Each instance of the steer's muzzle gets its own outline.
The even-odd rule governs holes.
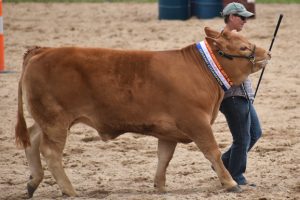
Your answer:
[[[265,66],[269,63],[268,62],[271,58],[271,52],[264,51],[264,53],[261,52],[261,57],[257,56],[255,62],[255,67],[253,64],[252,73],[253,73],[265,67],[267,67]]]

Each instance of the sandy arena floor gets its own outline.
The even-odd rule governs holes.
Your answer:
[[[224,192],[215,174],[210,168],[210,164],[194,144],[179,144],[167,172],[168,194],[157,194],[153,187],[153,178],[157,164],[156,151],[157,139],[133,134],[126,134],[112,141],[105,143],[101,141],[94,130],[82,125],[78,125],[72,128],[64,153],[64,162],[66,171],[80,197],[69,199],[162,199],[209,199],[213,200],[230,199],[268,200],[287,199],[300,199],[300,71],[299,64],[300,50],[300,4],[281,5],[277,4],[266,5],[256,4],[257,19],[248,21],[243,32],[250,40],[267,49],[270,44],[279,14],[283,13],[284,17],[273,48],[271,61],[267,67],[255,104],[263,129],[263,136],[250,154],[246,176],[250,181],[257,184],[256,189],[244,187],[244,192],[237,194]],[[26,197],[26,185],[29,175],[29,171],[24,151],[16,148],[14,144],[14,128],[16,121],[17,95],[17,86],[21,71],[23,54],[28,46],[70,46],[103,47],[126,49],[162,50],[180,48],[204,39],[203,27],[208,26],[220,30],[224,24],[221,18],[206,20],[192,19],[185,21],[157,21],[158,11],[157,4],[86,4],[43,4],[27,3],[21,4],[4,3],[5,61],[7,70],[12,70],[17,73],[0,74],[0,199],[22,199]],[[34,195],[34,199],[62,199],[61,193],[43,161],[45,168],[45,178]],[[215,135],[223,153],[231,142],[231,138],[224,116],[220,113],[214,127]],[[256,86],[260,72],[250,76]]]

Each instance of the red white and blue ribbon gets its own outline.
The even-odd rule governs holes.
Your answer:
[[[217,60],[211,49],[206,40],[205,40],[196,44],[197,48],[199,51],[204,60],[207,65],[207,66],[217,81],[224,91],[227,91],[233,84]]]

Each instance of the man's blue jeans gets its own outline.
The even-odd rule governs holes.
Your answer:
[[[220,107],[220,111],[224,114],[226,119],[233,138],[233,142],[230,148],[222,155],[222,159],[225,166],[230,173],[233,178],[239,185],[244,185],[248,183],[243,175],[246,171],[247,159],[247,154],[261,136],[262,133],[260,125],[254,106],[244,97],[235,96],[233,97],[229,97],[223,100]]]

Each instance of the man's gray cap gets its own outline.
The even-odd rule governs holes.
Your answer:
[[[246,18],[250,17],[254,15],[252,12],[247,11],[245,7],[241,4],[236,2],[233,2],[226,5],[221,14],[222,14],[222,16],[230,15],[231,14],[236,14],[240,16],[246,17]]]

